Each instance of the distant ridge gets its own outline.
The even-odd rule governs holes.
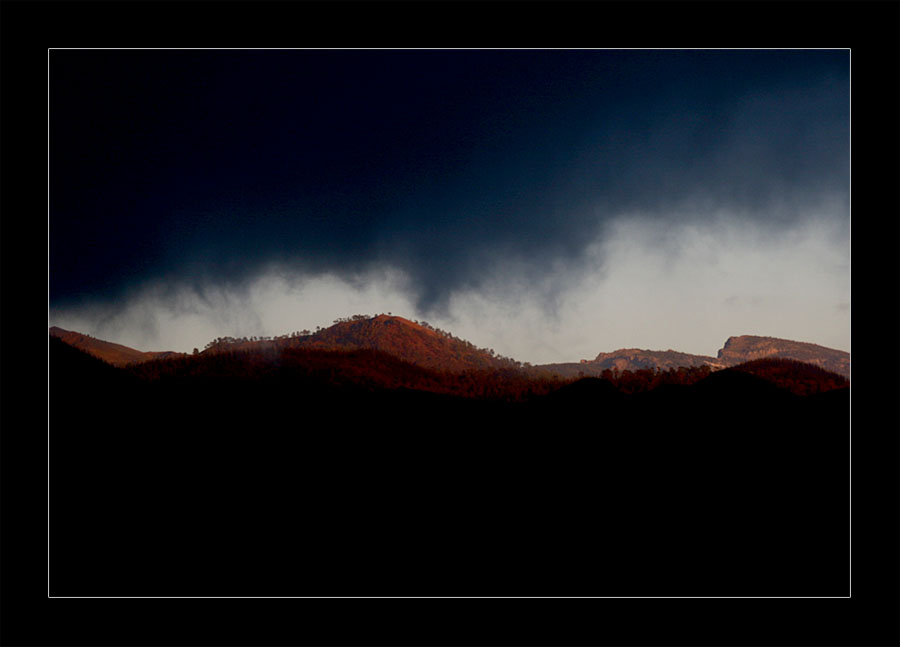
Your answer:
[[[732,367],[763,358],[793,360],[813,365],[850,379],[850,353],[808,343],[770,337],[744,335],[729,337],[715,357],[689,354],[671,350],[649,350],[630,348],[600,353],[594,359],[573,363],[546,364],[539,367],[565,377],[582,376],[602,376],[605,371],[666,370],[681,367],[693,367],[708,366],[715,370]]]

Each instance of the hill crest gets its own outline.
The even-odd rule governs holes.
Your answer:
[[[241,339],[221,338],[209,343],[203,353],[264,348],[293,348],[331,350],[374,350],[390,354],[402,360],[430,369],[453,372],[521,368],[521,363],[513,359],[499,356],[490,348],[479,348],[467,341],[456,337],[425,322],[414,321],[398,316],[382,314],[374,316],[358,315],[336,320],[332,326],[281,337]]]

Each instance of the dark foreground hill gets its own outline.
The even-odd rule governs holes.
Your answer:
[[[721,370],[691,385],[671,384],[629,396],[602,380],[582,381],[516,403],[490,397],[468,398],[363,380],[345,380],[323,363],[319,372],[262,362],[256,372],[234,372],[227,363],[242,361],[238,355],[221,354],[219,372],[177,372],[152,379],[104,365],[59,342],[50,345],[50,589],[52,595],[477,596],[785,596],[847,595],[849,567],[849,388],[800,397],[752,374]]]

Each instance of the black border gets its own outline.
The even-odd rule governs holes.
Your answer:
[[[0,38],[2,213],[0,289],[2,319],[0,433],[2,468],[0,603],[0,641],[4,645],[508,645],[900,645],[900,535],[897,467],[898,451],[898,285],[897,243],[900,239],[898,192],[900,4],[893,2],[643,2],[621,3],[595,2],[51,2],[4,0],[0,6]],[[545,599],[541,600],[47,599],[46,594],[45,314],[46,300],[46,73],[47,47],[137,47],[850,47],[852,52],[853,132],[853,580],[852,599]]]

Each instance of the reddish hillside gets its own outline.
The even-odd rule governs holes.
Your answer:
[[[396,316],[380,315],[372,318],[342,321],[311,336],[303,345],[312,348],[335,349],[348,349],[363,348],[377,350],[388,353],[408,362],[429,368],[453,372],[488,369],[511,368],[518,364],[513,360],[497,357],[492,350],[478,348],[466,341],[454,337],[448,333]]]
[[[398,316],[380,315],[373,317],[358,315],[335,322],[332,326],[308,335],[297,335],[268,339],[221,339],[210,343],[204,353],[269,348],[297,348],[331,350],[374,350],[387,353],[404,361],[430,369],[452,372],[517,368],[521,365],[514,360],[497,356],[491,349],[479,349],[469,342],[423,323],[414,322]]]
[[[58,338],[70,345],[86,352],[114,366],[121,367],[131,364],[144,362],[156,359],[181,356],[185,354],[170,351],[154,352],[144,352],[119,344],[98,339],[78,332],[70,331],[57,327],[50,327],[49,332],[50,336]]]

